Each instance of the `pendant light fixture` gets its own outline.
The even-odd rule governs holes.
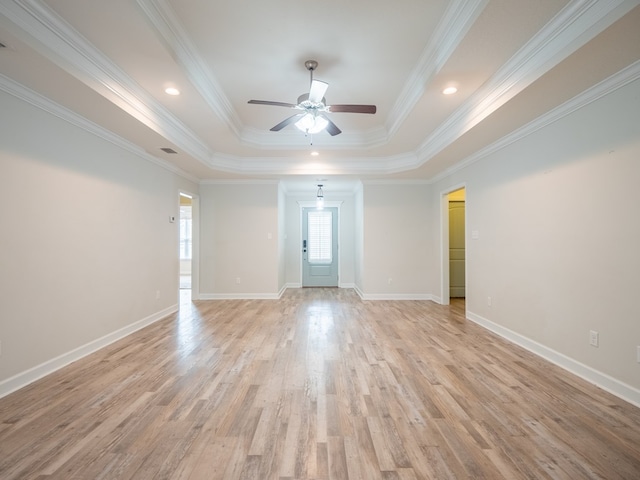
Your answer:
[[[324,196],[322,188],[323,186],[322,184],[318,184],[318,187],[316,201],[316,208],[319,210],[323,209],[324,205]]]

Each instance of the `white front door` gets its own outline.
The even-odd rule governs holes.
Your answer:
[[[338,210],[335,206],[320,210],[313,208],[302,208],[302,243],[303,287],[321,286],[326,287],[338,287],[338,243],[337,239],[338,221]]]

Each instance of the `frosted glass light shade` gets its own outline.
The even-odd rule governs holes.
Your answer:
[[[328,125],[328,121],[324,117],[320,116],[313,115],[312,113],[306,113],[302,118],[295,123],[295,126],[300,130],[304,132],[313,134],[318,133],[325,129]]]

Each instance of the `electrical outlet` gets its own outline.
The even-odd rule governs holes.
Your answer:
[[[392,283],[392,278],[388,278],[388,284],[391,285]]]
[[[488,306],[492,306],[492,299],[489,295],[487,298],[487,304]]]
[[[156,293],[156,299],[160,299],[160,290],[157,290]]]
[[[599,333],[596,331],[591,330],[590,333],[590,345],[596,347],[600,346],[599,345]]]
[[[2,344],[0,340],[0,357],[2,354]],[[638,347],[638,348],[639,362],[640,360],[640,347]]]
[[[238,284],[238,286],[241,282],[241,281],[240,277],[236,277],[236,284]]]
[[[637,346],[637,362],[640,363],[640,346]]]

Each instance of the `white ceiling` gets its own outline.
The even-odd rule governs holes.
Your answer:
[[[238,179],[283,179],[293,185],[322,181],[328,185],[359,179],[407,179],[431,182],[484,149],[640,59],[640,0],[428,0],[324,0],[221,1],[217,0],[0,0],[0,44],[0,88],[164,164],[188,177],[202,182]],[[344,133],[331,138],[325,131],[310,139],[291,125],[277,133],[268,130],[293,113],[288,108],[247,104],[251,98],[292,103],[309,88],[309,75],[303,63],[311,58],[320,62],[314,76],[330,84],[326,96],[328,104],[376,104],[377,114],[330,113],[330,117]],[[458,86],[458,93],[447,97],[440,92],[448,85]],[[176,86],[182,94],[174,97],[163,92],[166,86]],[[161,146],[175,149],[175,156],[160,151]]]

